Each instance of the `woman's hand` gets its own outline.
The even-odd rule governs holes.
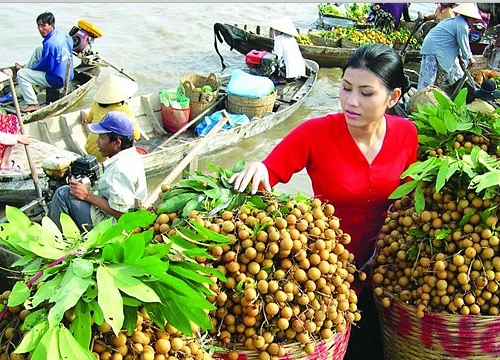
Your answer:
[[[271,187],[269,181],[269,174],[267,169],[265,165],[261,162],[252,162],[245,167],[242,172],[234,174],[229,180],[230,184],[234,182],[234,189],[240,192],[245,191],[249,183],[252,182],[251,194],[255,194],[258,189],[260,184],[262,184],[265,190],[271,192]]]
[[[31,139],[28,135],[22,134],[18,134],[18,143],[22,144],[27,145],[31,143]]]
[[[85,125],[86,123],[87,115],[88,115],[85,111],[81,110],[80,113],[80,120],[82,125]]]

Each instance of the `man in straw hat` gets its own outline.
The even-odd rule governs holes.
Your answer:
[[[101,154],[109,159],[103,163],[103,173],[99,180],[95,194],[83,184],[73,179],[69,184],[59,187],[56,191],[49,205],[48,215],[60,229],[61,228],[60,217],[62,213],[68,214],[75,222],[81,231],[89,230],[98,223],[110,217],[118,218],[124,213],[129,211],[147,198],[147,187],[144,166],[142,158],[133,144],[133,126],[132,121],[128,115],[120,111],[112,111],[107,113],[100,122],[88,125],[88,130],[98,135],[98,147]]]
[[[423,88],[434,84],[438,75],[438,69],[444,73],[444,83],[449,86],[455,84],[463,75],[463,71],[461,68],[458,56],[464,63],[465,67],[474,66],[475,62],[470,48],[469,39],[470,26],[477,20],[482,18],[475,3],[463,3],[452,9],[457,16],[446,19],[440,22],[426,35],[420,52],[423,56],[419,76],[418,89]]]
[[[98,123],[109,111],[120,111],[124,112],[133,120],[134,130],[133,136],[136,141],[140,139],[140,131],[135,121],[131,110],[125,101],[136,93],[138,86],[136,82],[120,76],[109,74],[106,78],[94,96],[94,102],[88,114],[81,110],[81,120],[82,124]],[[100,163],[107,159],[101,155],[97,146],[97,142],[98,134],[88,134],[85,150],[88,154],[95,156]]]
[[[306,72],[306,66],[298,45],[294,37],[298,35],[298,33],[292,21],[287,17],[283,17],[273,22],[271,26],[275,31],[274,46],[273,52],[277,55],[281,70],[284,65],[284,77],[288,79],[293,79],[301,76],[305,76]]]

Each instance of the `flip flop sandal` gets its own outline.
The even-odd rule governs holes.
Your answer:
[[[16,161],[12,160],[11,161],[11,165],[10,170],[13,171],[23,171],[24,169],[24,168],[20,163],[19,165]]]

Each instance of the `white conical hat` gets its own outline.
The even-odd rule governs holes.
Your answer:
[[[125,100],[129,98],[135,94],[138,88],[138,84],[136,82],[126,78],[112,74],[109,74],[95,94],[94,99],[97,102],[103,104],[112,104],[120,102]]]
[[[274,21],[273,21],[270,27],[283,33],[293,36],[297,36],[299,35],[295,26],[289,17],[283,17]]]
[[[452,9],[453,12],[472,18],[477,19],[482,19],[477,6],[475,3],[463,3],[453,8]]]

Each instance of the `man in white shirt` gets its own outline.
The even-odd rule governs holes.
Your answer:
[[[71,216],[81,231],[90,230],[96,224],[110,217],[118,219],[121,215],[134,208],[140,202],[144,201],[147,196],[147,187],[143,161],[133,143],[133,122],[124,112],[116,111],[111,111],[98,123],[87,125],[90,132],[100,134],[97,141],[100,153],[105,157],[110,157],[103,164],[104,172],[98,183],[96,194],[92,193],[84,184],[71,180],[69,185],[63,186],[57,189],[49,206],[48,216],[61,228],[60,219],[61,212]]]
[[[278,56],[278,60],[280,64],[280,69],[284,64],[284,74],[286,79],[293,79],[301,76],[305,76],[306,72],[306,65],[294,36],[299,35],[292,21],[288,17],[284,17],[275,21],[271,26],[275,30],[274,47],[273,52]]]

